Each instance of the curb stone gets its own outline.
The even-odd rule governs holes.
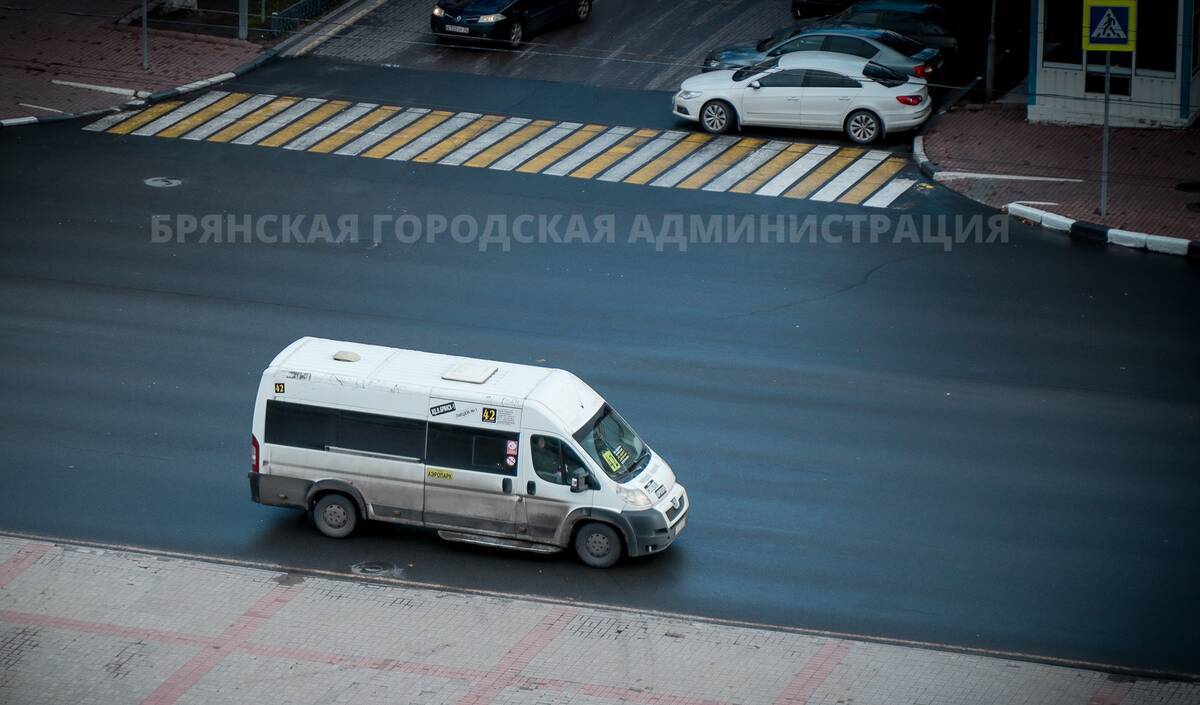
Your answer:
[[[1049,229],[1065,233],[1074,240],[1106,245],[1114,245],[1186,257],[1190,260],[1200,261],[1200,241],[1129,231],[1074,219],[1014,201],[1002,207],[1010,216],[1014,216]]]

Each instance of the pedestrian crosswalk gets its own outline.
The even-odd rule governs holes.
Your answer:
[[[900,176],[908,160],[886,151],[754,137],[716,136],[695,132],[536,119],[338,100],[220,91],[211,91],[190,100],[164,101],[144,109],[111,114],[83,128],[90,131],[279,148],[315,153],[533,174],[665,188],[734,193],[890,208],[917,180]]]

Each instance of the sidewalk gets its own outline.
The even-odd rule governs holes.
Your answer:
[[[719,705],[726,703],[898,705],[1045,704],[1109,705],[1200,703],[1200,684],[1138,679],[1018,661],[670,618],[653,614],[478,594],[455,593],[404,585],[327,578],[138,553],[35,542],[0,535],[0,702],[11,704],[334,703],[582,704]]]
[[[1200,240],[1200,191],[1184,192],[1175,188],[1183,182],[1200,182],[1200,129],[1111,129],[1110,134],[1110,169],[1107,216],[1099,216],[1101,128],[1039,125],[1025,122],[1025,106],[990,105],[986,106],[961,106],[939,117],[924,138],[926,154],[939,170],[937,181],[976,200],[998,207],[1014,201],[1047,201],[1041,208],[1072,218],[1131,231]],[[977,178],[978,174],[1032,177],[1048,180]]]
[[[115,21],[141,5],[132,0],[39,0],[32,2],[10,3],[0,11],[0,119],[30,116],[44,117],[78,113],[119,105],[132,96],[53,83],[63,81],[130,90],[152,92],[219,75],[254,59],[264,49],[255,43],[156,29],[150,31],[150,71],[142,71],[140,24],[121,26]]]

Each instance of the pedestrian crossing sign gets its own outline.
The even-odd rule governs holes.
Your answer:
[[[1136,30],[1136,0],[1083,0],[1083,48],[1087,50],[1132,52],[1135,48]]]

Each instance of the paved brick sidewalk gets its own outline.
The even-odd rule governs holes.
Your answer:
[[[263,49],[254,43],[154,29],[150,34],[150,71],[142,71],[140,26],[117,26],[116,20],[141,4],[130,0],[38,0],[34,2],[8,3],[0,12],[0,118],[32,116],[46,117],[62,113],[77,113],[122,104],[127,98],[117,94],[58,85],[55,80],[148,91],[174,87],[223,73],[255,58]]]
[[[1024,106],[985,107],[960,107],[942,116],[925,136],[926,154],[939,168],[948,171],[1079,179],[1078,183],[969,178],[943,181],[944,185],[996,207],[1015,201],[1043,201],[1058,204],[1042,208],[1074,218],[1132,231],[1200,240],[1200,211],[1188,211],[1188,203],[1200,203],[1200,193],[1175,190],[1180,182],[1200,182],[1200,130],[1114,129],[1110,131],[1110,180],[1107,218],[1098,215],[1101,130],[1097,128],[1027,124]]]
[[[968,705],[976,703],[1111,705],[1200,703],[1200,684],[1111,677],[1097,672],[977,656],[668,618],[643,613],[290,574],[122,551],[35,542],[0,536],[0,701],[9,704],[339,703],[584,704],[695,705],[749,704]]]

